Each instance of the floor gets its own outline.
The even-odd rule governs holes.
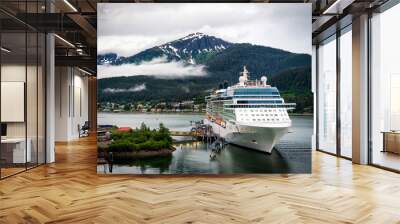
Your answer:
[[[27,170],[24,168],[1,168],[1,176],[2,178],[5,177],[21,172]]]
[[[383,152],[376,150],[373,155],[373,160],[374,164],[380,165],[382,166],[392,168],[390,169],[400,170],[400,155],[398,154],[393,153],[389,152]]]
[[[0,181],[0,223],[173,223],[386,223],[400,223],[400,175],[369,166],[352,165],[350,161],[338,158],[319,152],[313,152],[313,175],[243,175],[219,177],[215,176],[193,176],[179,177],[149,176],[145,177],[135,176],[116,176],[96,175],[96,142],[92,137],[85,140],[57,145],[56,163],[39,167],[21,174]]]
[[[25,171],[27,169],[31,169],[38,165],[35,164],[27,164],[27,165],[26,169],[24,165],[19,165],[19,167],[13,167],[1,168],[1,178],[5,178],[12,175]]]

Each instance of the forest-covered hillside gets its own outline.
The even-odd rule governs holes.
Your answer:
[[[101,103],[107,102],[124,103],[130,103],[151,101],[152,102],[177,102],[187,100],[191,100],[202,101],[206,95],[210,94],[212,90],[218,88],[219,84],[226,80],[231,85],[236,84],[244,65],[246,65],[250,73],[250,79],[259,79],[264,75],[268,77],[268,83],[277,87],[280,91],[286,102],[293,102],[297,104],[295,112],[312,112],[313,100],[311,92],[311,56],[307,54],[297,54],[274,48],[249,44],[225,44],[223,48],[217,46],[222,46],[220,39],[207,42],[202,38],[200,51],[195,49],[192,45],[190,51],[198,53],[187,56],[188,49],[176,49],[172,52],[179,52],[176,57],[170,60],[175,60],[180,57],[184,60],[182,56],[178,54],[180,52],[186,52],[185,60],[192,60],[187,61],[188,65],[193,63],[203,65],[207,74],[203,76],[191,76],[167,79],[158,77],[157,74],[144,76],[134,74],[128,77],[100,78],[98,83],[98,101]],[[98,62],[100,65],[105,64],[110,64],[119,65],[122,60],[130,61],[113,54],[99,55]],[[141,58],[148,61],[155,57],[154,50],[151,51],[145,50],[134,56],[126,58],[136,58],[130,63],[138,63],[137,58]],[[175,47],[187,45],[185,45],[173,42]],[[146,52],[152,53],[146,56]],[[213,44],[208,47],[207,43]]]

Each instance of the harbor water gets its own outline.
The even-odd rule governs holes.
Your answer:
[[[132,161],[126,164],[113,164],[112,174],[245,174],[256,173],[260,174],[265,173],[311,173],[311,137],[313,130],[313,121],[312,116],[291,116],[292,126],[289,133],[284,136],[280,142],[274,149],[271,154],[264,153],[250,149],[228,144],[217,154],[215,158],[209,158],[212,151],[212,146],[206,143],[197,141],[193,142],[179,143],[175,144],[176,149],[171,156],[137,160]],[[199,121],[204,118],[204,114],[192,114],[178,113],[174,114],[166,113],[98,113],[98,122],[100,125],[105,124],[110,124],[122,127],[128,127],[135,128],[140,126],[142,122],[152,128],[157,128],[161,122],[168,128],[173,131],[189,131],[191,127],[191,121]],[[98,173],[107,173],[110,171],[103,165],[98,165],[97,169]],[[173,137],[180,141],[185,140],[185,138],[191,139],[191,137]]]

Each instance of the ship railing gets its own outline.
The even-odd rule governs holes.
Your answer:
[[[227,109],[244,108],[282,108],[291,109],[295,109],[296,103],[285,103],[281,104],[228,104],[224,105],[224,108]]]

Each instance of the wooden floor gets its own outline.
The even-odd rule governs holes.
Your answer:
[[[318,152],[313,153],[313,175],[251,175],[218,177],[214,176],[178,177],[101,176],[96,174],[96,144],[94,139],[87,139],[83,141],[57,145],[56,163],[38,168],[0,181],[0,223],[175,223],[324,223],[400,223],[400,175],[368,166],[353,165],[348,161]]]

